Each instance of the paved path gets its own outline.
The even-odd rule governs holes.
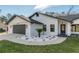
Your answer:
[[[43,45],[56,44],[62,43],[65,39],[66,41],[66,37],[59,37],[56,39],[55,40],[43,41],[37,42],[39,41],[29,41],[20,39],[16,39],[16,37],[21,37],[23,35],[11,34],[3,34],[5,35],[0,35],[0,39],[2,40],[6,40],[18,43],[28,45]]]

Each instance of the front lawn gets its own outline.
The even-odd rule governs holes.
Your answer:
[[[67,40],[60,44],[52,45],[38,46],[28,45],[24,45],[16,43],[11,42],[9,41],[5,41],[7,40],[0,41],[0,52],[19,52],[20,54],[20,52],[24,53],[26,52],[33,53],[31,52],[35,53],[33,52],[39,52],[39,53],[43,52],[44,53],[48,52],[53,53],[54,52],[55,53],[59,52],[57,53],[61,52],[59,53],[73,52],[79,52],[79,38],[77,37],[68,37]]]

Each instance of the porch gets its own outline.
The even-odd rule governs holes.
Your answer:
[[[70,36],[71,34],[71,23],[68,22],[63,20],[58,20],[58,36],[63,37]]]

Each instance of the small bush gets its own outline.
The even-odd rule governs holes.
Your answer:
[[[44,30],[39,28],[35,30],[38,32],[38,35],[40,38],[41,32]]]
[[[5,32],[5,30],[1,28],[0,27],[0,32]]]

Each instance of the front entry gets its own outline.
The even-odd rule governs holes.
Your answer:
[[[61,24],[60,26],[60,30],[61,34],[65,35],[66,29],[66,25],[65,24]]]

